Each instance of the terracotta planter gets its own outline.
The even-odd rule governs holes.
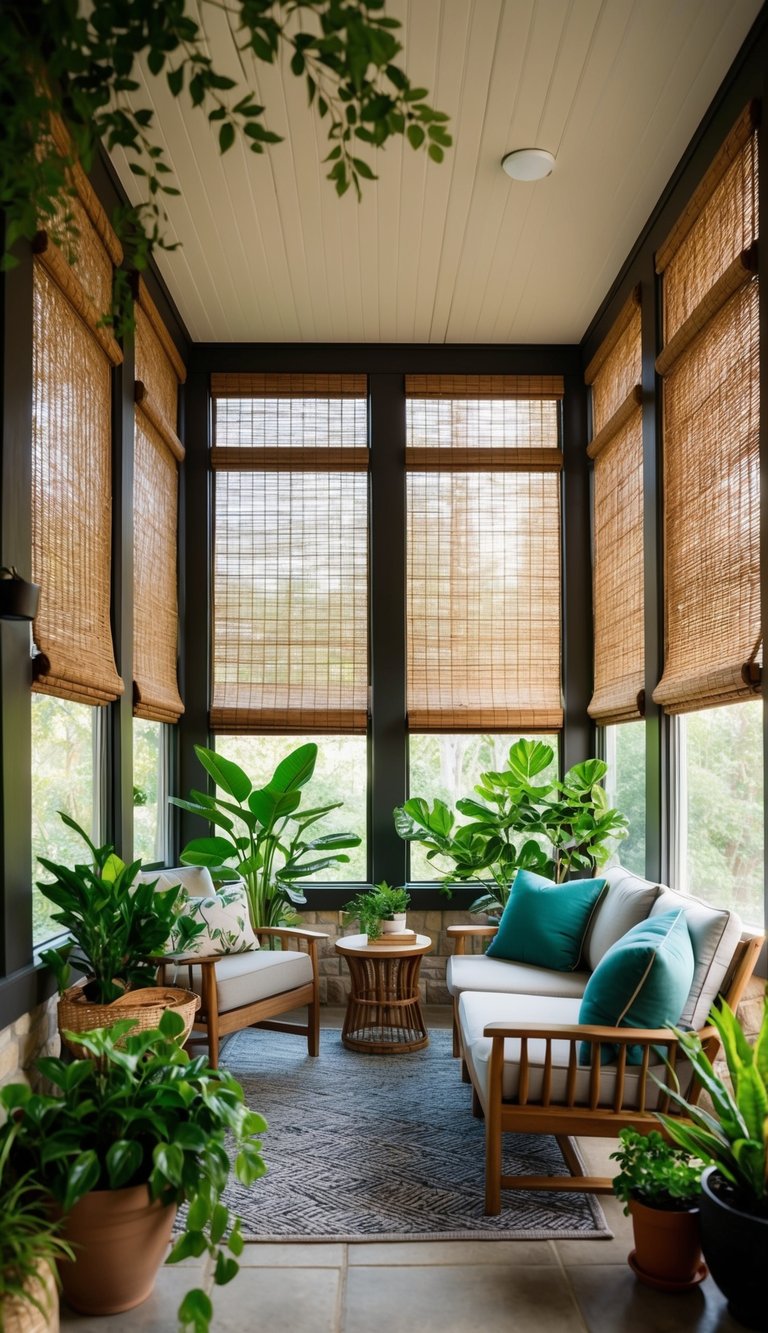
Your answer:
[[[768,1296],[766,1292],[765,1266],[768,1255],[768,1217],[745,1211],[736,1205],[736,1197],[715,1167],[708,1167],[702,1177],[701,1225],[703,1250],[714,1280],[728,1301],[729,1311],[735,1320],[749,1329],[764,1330],[768,1327]]]
[[[53,1272],[49,1264],[45,1262],[40,1264],[37,1278],[31,1279],[25,1286],[44,1309],[45,1315],[32,1303],[18,1297],[10,1297],[0,1301],[0,1328],[6,1333],[59,1333],[59,1296]]]
[[[629,1205],[633,1223],[635,1249],[629,1259],[630,1265],[640,1281],[667,1289],[687,1289],[698,1284],[707,1273],[702,1261],[698,1209],[671,1211],[650,1207],[632,1198]]]
[[[151,1294],[159,1268],[165,1257],[176,1212],[176,1205],[163,1206],[158,1202],[150,1203],[147,1185],[118,1189],[93,1191],[82,1198],[65,1218],[62,1235],[74,1248],[77,1257],[74,1262],[62,1261],[59,1265],[64,1297],[75,1310],[88,1315],[114,1314],[137,1306]]]

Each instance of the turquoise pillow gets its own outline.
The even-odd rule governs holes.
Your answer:
[[[590,978],[583,996],[578,1019],[579,1024],[635,1028],[660,1028],[678,1023],[693,982],[694,957],[684,911],[678,908],[638,923],[608,949]],[[601,1048],[601,1064],[612,1063],[617,1059],[618,1047],[605,1043]],[[642,1063],[642,1047],[627,1047],[627,1063]],[[581,1043],[579,1063],[589,1064],[591,1049],[589,1043]]]
[[[516,876],[499,924],[499,928],[487,951],[488,956],[564,971],[575,970],[580,960],[584,938],[605,885],[604,879],[570,881],[559,885],[531,871],[519,870]]]

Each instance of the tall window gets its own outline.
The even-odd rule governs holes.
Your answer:
[[[735,905],[746,915],[759,918],[763,834],[760,708],[753,702],[763,682],[759,571],[760,557],[759,360],[758,293],[755,253],[758,232],[756,116],[751,105],[738,121],[655,260],[663,278],[664,347],[656,363],[664,382],[665,659],[663,674],[653,696],[667,711],[684,717],[675,730],[677,784],[673,852],[680,880],[708,897]]]
[[[608,766],[605,785],[610,804],[618,809],[629,821],[628,836],[617,844],[614,859],[639,876],[645,876],[646,776],[646,729],[644,721],[605,726],[603,737],[603,755]]]
[[[562,724],[560,669],[560,494],[559,403],[563,383],[556,377],[406,376],[407,564],[407,699],[410,793],[453,801],[469,793],[484,769],[502,767],[515,734],[557,730]],[[411,848],[411,878],[434,879],[434,869],[417,848]]]
[[[338,826],[365,833],[367,800],[368,644],[368,428],[366,379],[360,376],[222,376],[214,376],[214,445],[212,459],[215,477],[212,725],[221,751],[236,759],[257,782],[267,781],[280,757],[310,736],[323,742],[310,798],[316,805],[343,798]],[[365,841],[348,867],[332,873],[334,878],[365,878]]]
[[[133,724],[133,821],[134,828],[133,857],[145,864],[165,864],[168,859],[168,834],[169,830],[168,811],[168,728],[162,723],[135,717]]]

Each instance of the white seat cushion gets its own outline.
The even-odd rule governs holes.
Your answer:
[[[449,992],[455,996],[465,991],[488,991],[540,996],[564,996],[577,999],[582,996],[590,976],[590,972],[562,972],[516,962],[468,954],[450,957],[447,964],[446,981]]]
[[[556,1025],[578,1024],[579,998],[540,996],[533,1000],[526,995],[463,992],[459,1004],[459,1022],[464,1056],[482,1106],[487,1111],[488,1082],[492,1040],[482,1035],[487,1023],[501,1022],[513,1025],[525,1022]],[[565,1103],[570,1043],[565,1040],[552,1042],[553,1065],[551,1098],[552,1104]],[[508,1038],[504,1044],[504,1066],[502,1082],[502,1096],[505,1101],[514,1101],[518,1094],[520,1041]],[[528,1041],[529,1071],[528,1101],[535,1103],[541,1096],[546,1048],[545,1041],[534,1039]],[[600,1079],[600,1104],[611,1105],[615,1090],[616,1068],[607,1064],[602,1067]],[[624,1106],[633,1104],[639,1085],[640,1069],[627,1066],[625,1070]],[[589,1103],[590,1067],[579,1067],[575,1082],[576,1102]],[[658,1100],[658,1088],[649,1078],[646,1091],[646,1106],[652,1110]],[[660,1062],[649,1067],[662,1080],[666,1067]]]
[[[661,890],[660,886],[639,877],[619,865],[605,870],[606,890],[599,902],[586,938],[584,948],[584,957],[589,969],[593,972],[608,950],[633,927],[648,917]]]
[[[694,976],[692,986],[679,1021],[679,1027],[698,1029],[706,1025],[711,1007],[721,988],[743,929],[741,920],[736,913],[723,908],[715,908],[692,896],[663,887],[651,910],[651,916],[682,908],[685,912],[694,958]]]
[[[257,952],[222,956],[215,964],[220,1013],[225,1013],[312,982],[313,976],[311,959],[306,953],[288,950],[272,951],[261,949]],[[192,966],[192,987],[198,994],[202,993],[201,970],[199,966]]]

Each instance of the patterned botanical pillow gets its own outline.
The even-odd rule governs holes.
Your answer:
[[[168,952],[185,957],[201,957],[220,954],[235,954],[258,949],[259,943],[250,923],[247,900],[243,884],[226,884],[212,896],[203,897],[180,895],[176,923],[169,939]]]

